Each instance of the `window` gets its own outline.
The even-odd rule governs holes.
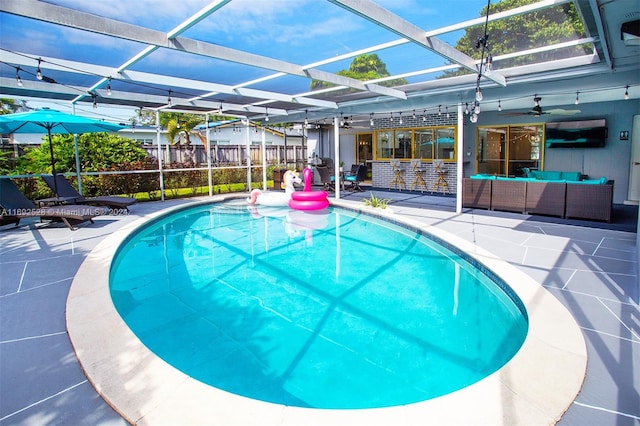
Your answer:
[[[542,126],[511,126],[509,130],[508,165],[508,176],[525,176],[523,168],[536,169],[540,168],[540,149],[542,137]]]
[[[377,159],[418,159],[430,161],[434,159],[451,160],[455,160],[455,137],[456,127],[424,127],[426,128],[382,130],[376,132],[376,139],[375,153]]]
[[[414,131],[415,143],[415,158],[426,160],[433,160],[433,129],[417,129]]]
[[[499,175],[504,175],[505,166],[504,162],[504,158],[506,134],[506,128],[482,128],[478,127],[477,147],[478,157],[477,172],[482,174]]]
[[[393,135],[393,131],[377,131],[376,148],[376,158],[392,158],[393,148],[391,142]]]
[[[363,164],[373,159],[372,147],[373,143],[373,134],[371,133],[356,134],[356,145],[357,149],[356,154],[356,162],[359,164]]]
[[[524,168],[537,169],[541,167],[541,149],[543,125],[528,125],[526,126],[509,126],[479,127],[477,139],[477,173],[516,177],[517,176],[524,176]]]
[[[409,128],[405,130],[396,130],[395,133],[394,149],[393,158],[400,159],[405,159],[412,158],[412,132]]]
[[[443,159],[443,160],[455,158],[455,129],[451,128],[435,128],[436,134],[436,146],[435,144],[436,159]]]

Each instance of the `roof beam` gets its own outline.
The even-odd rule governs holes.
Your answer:
[[[0,77],[0,92],[20,96],[32,97],[36,93],[47,93],[53,95],[52,99],[61,99],[73,103],[72,98],[85,89],[81,87],[67,86],[56,84],[52,84],[35,80],[24,80],[22,87],[17,88],[14,78]],[[111,105],[120,104],[135,106],[139,104],[151,104],[162,105],[166,104],[167,97],[163,95],[145,94],[117,91],[112,91],[112,95],[107,95],[105,90],[100,89],[95,91],[99,94],[98,104]],[[218,110],[221,103],[214,101],[209,101],[205,99],[186,99],[173,96],[173,106],[179,108],[180,106],[196,108],[202,112]],[[250,106],[241,105],[225,102],[224,109],[231,111],[244,111],[256,113],[264,113],[264,107]],[[285,116],[289,113],[285,109],[268,108],[273,115],[281,115]],[[118,99],[124,103],[117,103]]]
[[[196,13],[167,33],[167,37],[171,39],[187,30],[232,0],[216,0]],[[140,52],[132,57],[119,67],[117,71],[122,71],[130,67],[153,52],[158,49],[158,46],[149,45]],[[108,79],[103,77],[88,90],[95,90],[102,86]],[[81,94],[72,102],[76,102],[87,96],[87,94]]]
[[[167,38],[172,39],[176,37],[192,27],[202,20],[209,16],[211,14],[218,10],[231,1],[232,0],[216,0],[211,3],[203,8],[199,11],[167,33]]]
[[[370,53],[412,42],[404,37],[396,40],[375,45],[366,48],[335,56],[311,63],[303,66],[303,68],[313,68],[356,57],[361,55]],[[527,5],[489,15],[488,20],[491,22],[510,17],[524,14],[571,2],[574,0],[543,0],[531,5]],[[459,30],[463,30],[474,25],[482,25],[485,21],[487,17],[479,17],[474,19],[428,31],[425,33],[426,37],[432,37]],[[422,70],[389,76],[370,81],[373,83],[377,83],[394,79],[404,78],[434,72],[459,68],[460,64],[452,64],[427,70]],[[241,83],[236,87],[242,87],[256,83],[281,77],[285,73],[277,73],[258,79]],[[318,90],[311,92],[307,92],[303,94],[319,94]],[[326,92],[325,89],[320,92]]]
[[[243,64],[273,70],[304,77],[309,77],[309,70],[305,70],[302,66],[271,58],[192,39],[181,37],[170,38],[166,33],[78,11],[71,9],[34,0],[3,0],[0,4],[0,11],[55,24],[152,45],[225,60]],[[362,81],[329,73],[323,73],[324,81],[334,84],[344,85],[363,91]],[[406,99],[406,94],[400,90],[392,89],[369,83],[363,90],[395,97]]]
[[[431,51],[476,73],[478,72],[478,68],[474,59],[443,42],[435,37],[428,37],[425,31],[369,0],[327,0],[380,26],[392,31],[401,36],[411,40],[417,44]],[[504,76],[494,71],[489,73],[483,73],[483,76],[497,83],[502,86],[506,86],[506,80]]]
[[[131,70],[119,71],[115,68],[46,57],[38,57],[43,60],[39,63],[37,59],[33,58],[26,54],[3,51],[3,61],[21,66],[34,67],[39,65],[41,69],[46,69],[90,75],[112,76],[112,80],[121,80],[166,86],[172,88],[183,88],[205,92],[212,92],[280,101],[320,107],[337,109],[338,105],[334,102],[295,95],[291,95],[275,92],[246,88],[242,88],[210,82],[173,77]]]

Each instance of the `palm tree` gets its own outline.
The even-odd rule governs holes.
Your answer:
[[[7,98],[0,98],[0,115],[18,112],[22,111],[26,111],[29,109],[26,104],[26,101],[18,100]]]
[[[191,163],[195,162],[195,148],[191,144],[191,135],[194,128],[204,122],[204,116],[192,114],[168,113],[160,114],[160,126],[167,128],[167,137],[172,145],[176,145],[180,148],[184,147],[187,161]]]

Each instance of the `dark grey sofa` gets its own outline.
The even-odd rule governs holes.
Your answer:
[[[489,176],[482,178],[463,178],[463,207],[470,208],[481,208],[495,210],[573,218],[605,221],[610,222],[612,217],[613,187],[615,183],[610,180],[566,181],[548,181],[532,179],[502,178]]]

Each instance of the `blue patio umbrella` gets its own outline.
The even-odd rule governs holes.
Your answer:
[[[42,133],[44,129],[48,134],[52,168],[52,173],[56,182],[55,162],[51,137],[52,134],[75,134],[105,132],[113,132],[127,128],[127,126],[97,120],[45,108],[44,109],[34,110],[28,112],[0,115],[0,134],[25,133]],[[57,194],[57,184],[55,190]]]

